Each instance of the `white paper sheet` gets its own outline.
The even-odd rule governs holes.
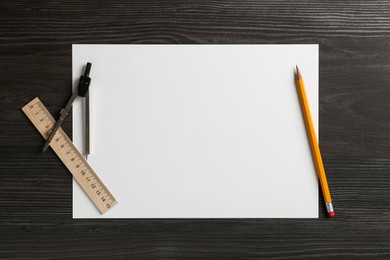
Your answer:
[[[299,66],[305,81],[315,126],[318,130],[318,45],[73,45],[73,79],[76,83],[87,62],[92,62],[90,91],[91,101],[91,154],[88,161],[118,201],[117,205],[102,216],[77,184],[73,183],[73,218],[318,218],[318,183],[304,126],[294,81],[295,64]],[[78,148],[83,151],[82,101],[78,98],[73,108],[73,140]]]

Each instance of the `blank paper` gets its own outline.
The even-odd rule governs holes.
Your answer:
[[[73,218],[318,218],[318,183],[302,116],[294,80],[295,65],[298,65],[304,78],[314,124],[318,131],[318,45],[73,45],[73,79],[76,84],[87,62],[92,62],[90,91],[91,103],[91,153],[87,160],[118,201],[117,205],[102,216],[75,181],[73,184]],[[73,107],[73,142],[83,152],[83,99],[77,99]]]

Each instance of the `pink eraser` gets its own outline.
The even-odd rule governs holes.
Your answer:
[[[329,218],[330,217],[332,217],[336,214],[333,212],[334,211],[328,213]]]

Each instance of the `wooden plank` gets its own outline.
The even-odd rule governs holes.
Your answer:
[[[80,259],[84,258],[117,259],[173,258],[192,259],[244,258],[249,259],[390,259],[390,177],[389,69],[390,57],[390,0],[320,1],[259,0],[231,1],[208,0],[200,1],[130,1],[118,0],[109,2],[98,0],[83,2],[74,0],[49,2],[4,0],[0,2],[0,209],[0,259]],[[231,219],[211,220],[151,220],[147,219],[131,220],[72,220],[72,181],[67,169],[51,150],[42,156],[40,152],[44,143],[19,108],[38,95],[53,115],[57,115],[71,94],[72,58],[71,43],[122,43],[195,43],[247,44],[262,43],[315,43],[320,45],[320,146],[337,214],[333,220],[326,219],[320,196],[320,220],[288,220],[266,219],[244,220]],[[71,138],[72,122],[68,119],[62,126]]]

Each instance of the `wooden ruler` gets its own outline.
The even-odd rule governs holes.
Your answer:
[[[117,204],[116,200],[96,174],[63,130],[59,128],[54,137],[50,145],[54,151],[69,170],[78,183],[101,213],[104,213]],[[53,118],[49,112],[37,97],[22,108],[23,111],[46,140],[49,136],[48,132],[54,125],[56,121]]]

